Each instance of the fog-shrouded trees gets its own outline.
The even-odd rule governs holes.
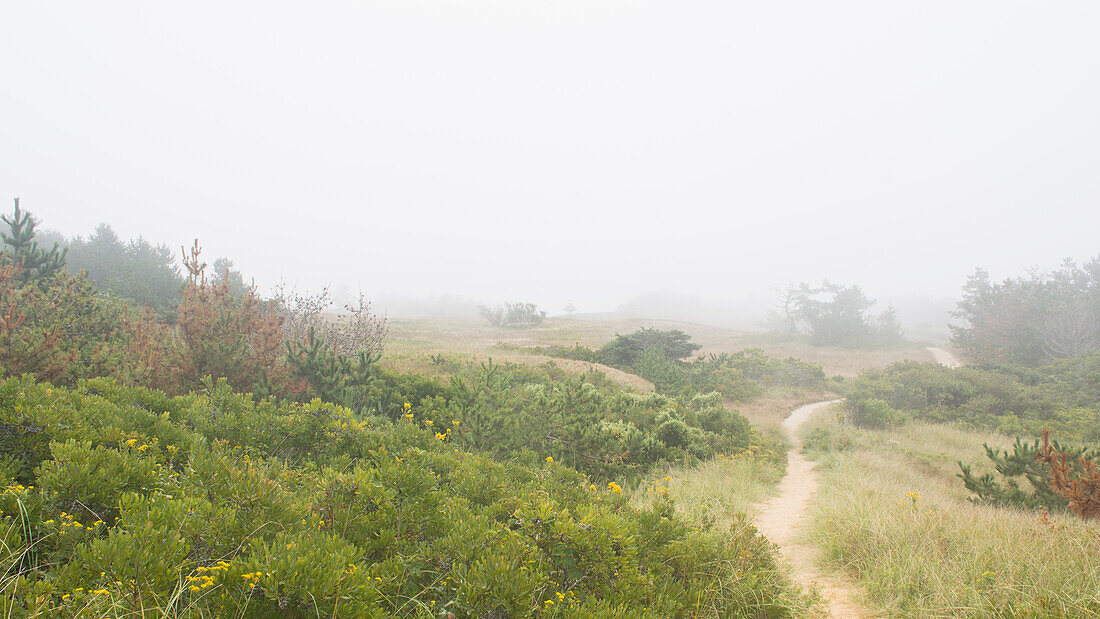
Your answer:
[[[692,342],[689,335],[679,330],[664,331],[651,328],[643,328],[631,334],[617,334],[613,340],[602,347],[598,352],[600,361],[610,366],[630,368],[636,365],[648,354],[656,355],[663,361],[673,362],[685,359],[702,348],[699,344]]]
[[[868,313],[876,302],[867,297],[859,286],[846,286],[824,281],[820,286],[814,287],[807,283],[789,287],[780,295],[780,304],[784,312],[782,318],[784,327],[789,334],[801,330],[807,334],[811,343],[821,346],[846,346],[877,347],[898,345],[904,336],[893,305],[877,314]]]
[[[999,283],[992,282],[986,270],[978,269],[969,277],[963,288],[963,296],[954,315],[962,323],[952,326],[952,340],[974,360],[986,363],[1015,363],[1027,365],[1038,365],[1058,359],[1076,357],[1100,349],[1100,255],[1081,266],[1067,259],[1058,270],[1047,272],[1036,272],[1026,277],[1009,278]]]
[[[68,269],[74,273],[84,272],[97,290],[150,308],[162,319],[174,320],[177,312],[183,280],[171,249],[164,244],[154,245],[141,237],[123,242],[108,224],[100,224],[89,238],[76,237],[68,243]]]
[[[531,328],[541,325],[546,316],[546,312],[541,310],[533,303],[515,302],[517,303],[506,303],[502,306],[479,306],[480,315],[495,327]]]

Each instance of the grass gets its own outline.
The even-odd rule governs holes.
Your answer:
[[[830,391],[807,391],[788,388],[771,388],[764,396],[751,402],[745,403],[726,402],[726,407],[739,413],[748,419],[752,426],[759,431],[776,436],[784,436],[780,425],[790,414],[794,410],[806,404],[827,400],[837,399],[838,395]]]
[[[730,458],[724,457],[689,466],[675,466],[655,473],[634,491],[631,502],[640,507],[648,503],[651,494],[668,491],[675,500],[677,510],[692,520],[725,529],[735,520],[735,514],[753,514],[757,504],[774,493],[776,485],[785,473],[785,467],[772,461],[747,455]]]
[[[785,473],[784,464],[762,457],[744,455],[731,458],[721,457],[691,466],[674,466],[655,473],[631,492],[630,501],[633,506],[640,509],[650,505],[656,495],[667,493],[673,498],[676,511],[695,526],[709,528],[734,537],[756,531],[751,524],[756,505],[775,493],[775,486]],[[795,617],[822,616],[821,598],[813,593],[800,592],[798,586],[791,586],[784,600],[785,607]],[[786,580],[790,577],[786,567],[776,567],[776,577]],[[719,616],[705,613],[696,616]]]
[[[823,483],[812,513],[811,541],[820,548],[830,568],[846,571],[862,584],[876,608],[876,616],[992,617],[1003,616],[1079,617],[1100,615],[1100,527],[1065,515],[974,505],[956,475],[958,459],[975,465],[975,471],[988,470],[982,442],[1003,446],[1010,442],[1009,437],[964,431],[950,426],[912,423],[895,431],[862,431],[839,425],[833,417],[811,424],[802,434],[820,462]]]
[[[431,361],[432,354],[454,359],[506,361],[533,364],[546,363],[550,358],[526,353],[519,349],[540,346],[573,346],[577,344],[595,349],[604,345],[618,333],[629,333],[643,327],[682,330],[702,346],[701,354],[732,352],[751,347],[760,348],[770,356],[781,358],[794,357],[821,365],[828,376],[853,377],[866,368],[880,368],[904,359],[932,361],[933,357],[921,344],[911,343],[902,348],[886,350],[868,350],[814,347],[801,340],[789,340],[764,334],[713,327],[694,323],[636,319],[610,318],[606,320],[571,318],[547,318],[539,328],[521,329],[491,327],[485,320],[390,320],[390,333],[382,363],[392,369],[442,376],[447,374],[446,368]],[[554,360],[570,371],[583,372],[594,366],[625,386],[651,391],[652,385],[634,380],[602,365]]]

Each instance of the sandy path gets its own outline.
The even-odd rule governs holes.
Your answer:
[[[795,410],[781,424],[791,443],[786,476],[778,484],[778,495],[760,505],[755,521],[757,528],[774,543],[778,545],[780,553],[793,567],[795,580],[805,587],[816,586],[826,600],[826,606],[830,616],[838,618],[870,618],[870,612],[856,601],[856,585],[838,574],[825,574],[815,567],[816,548],[799,542],[798,535],[809,519],[807,511],[819,488],[818,475],[811,462],[800,453],[801,443],[797,433],[799,426],[823,408],[838,401],[834,400],[805,405]],[[928,347],[936,362],[948,368],[957,368],[963,364],[949,351],[936,347]]]
[[[805,587],[816,586],[825,598],[828,611],[833,618],[856,618],[871,617],[870,613],[855,601],[855,586],[836,575],[824,574],[815,567],[816,548],[798,542],[798,535],[808,520],[807,510],[819,487],[818,476],[811,462],[800,453],[801,442],[797,435],[797,428],[815,413],[838,400],[809,404],[796,409],[782,424],[791,442],[786,476],[780,481],[778,488],[779,494],[761,505],[755,523],[758,529],[774,543],[778,545],[780,553],[792,566],[796,580]]]
[[[962,365],[955,355],[949,351],[938,347],[928,347],[927,350],[933,354],[936,363],[949,368],[957,368]]]

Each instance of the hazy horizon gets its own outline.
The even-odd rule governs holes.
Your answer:
[[[374,299],[459,296],[475,302],[534,301],[554,314],[571,302],[582,312],[610,312],[639,297],[659,293],[718,307],[767,306],[773,289],[801,281],[857,284],[882,303],[907,299],[951,300],[976,266],[1001,279],[1099,254],[1100,126],[1100,42],[1094,36],[1100,5],[816,3],[605,2],[501,3],[394,2],[313,6],[225,3],[173,7],[133,3],[13,4],[0,9],[7,36],[0,42],[0,210],[9,211],[13,196],[53,231],[86,236],[105,221],[124,239],[139,236],[177,248],[199,238],[208,261],[225,255],[266,290],[282,277],[310,290],[327,283],[361,289]]]

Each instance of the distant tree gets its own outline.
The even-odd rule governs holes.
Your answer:
[[[889,305],[885,310],[874,318],[873,325],[873,336],[876,342],[881,345],[890,345],[899,343],[904,339],[901,324],[897,317],[897,310],[893,305]]]
[[[539,310],[535,304],[529,303],[507,303],[503,306],[492,307],[486,306],[480,306],[479,311],[482,317],[486,319],[493,327],[507,327],[528,328],[540,325],[546,316],[546,312]]]
[[[804,324],[812,344],[826,346],[854,346],[873,347],[894,345],[901,341],[903,336],[896,310],[891,306],[877,316],[868,316],[867,312],[876,303],[865,295],[859,286],[847,286],[835,284],[826,280],[817,288],[804,282],[796,288],[790,288],[782,295],[783,303],[790,313],[787,324]]]
[[[250,287],[245,284],[243,276],[239,270],[232,269],[234,265],[233,261],[225,257],[221,257],[216,259],[213,266],[214,270],[213,284],[218,285],[226,285],[237,294],[241,293]]]
[[[819,288],[813,288],[805,283],[801,284],[796,299],[797,315],[808,324],[811,342],[817,345],[849,345],[862,343],[869,339],[871,330],[864,314],[875,302],[866,297],[858,286],[842,286],[825,281]]]
[[[784,332],[789,336],[793,336],[798,332],[797,323],[797,317],[796,313],[798,308],[799,288],[791,284],[784,289],[777,291],[776,296],[777,308],[781,314]]]
[[[576,306],[572,303],[568,303],[564,306],[564,310],[567,314],[571,314],[573,313],[577,310]]]
[[[992,283],[986,270],[978,269],[969,277],[963,288],[963,297],[953,315],[962,322],[952,326],[952,341],[976,361],[988,363],[1015,363],[1037,365],[1057,359],[1075,357],[1100,349],[1100,256],[1081,266],[1067,259],[1057,271],[1032,273],[1028,278],[1011,278],[999,283]]]
[[[673,362],[687,358],[702,347],[692,341],[689,335],[679,330],[664,331],[650,328],[643,328],[628,335],[617,334],[613,340],[601,348],[598,352],[601,362],[615,367],[632,368],[645,358],[650,365],[655,365],[659,361]]]
[[[88,239],[74,238],[69,245],[69,270],[74,273],[85,272],[98,291],[105,292],[150,308],[162,319],[174,320],[180,299],[180,292],[184,281],[171,250],[165,245],[153,245],[141,237],[127,242],[122,242],[108,224],[100,224]]]
[[[488,321],[491,326],[498,327],[502,326],[504,311],[503,307],[499,306],[492,307],[482,305],[484,306],[479,306],[479,312],[482,317]]]
[[[1051,274],[1045,285],[1043,317],[1039,330],[1042,336],[1044,354],[1051,359],[1078,357],[1096,349],[1100,343],[1100,284],[1100,260],[1095,260],[1081,268],[1067,260],[1059,270]]]
[[[18,267],[15,277],[21,282],[42,281],[55,275],[63,269],[66,263],[67,250],[55,243],[50,250],[41,249],[35,240],[37,220],[28,212],[22,211],[19,205],[19,198],[14,199],[14,213],[10,216],[0,214],[0,218],[10,229],[6,232],[0,232],[0,237],[3,241],[5,247],[0,253],[0,263],[13,265]]]

